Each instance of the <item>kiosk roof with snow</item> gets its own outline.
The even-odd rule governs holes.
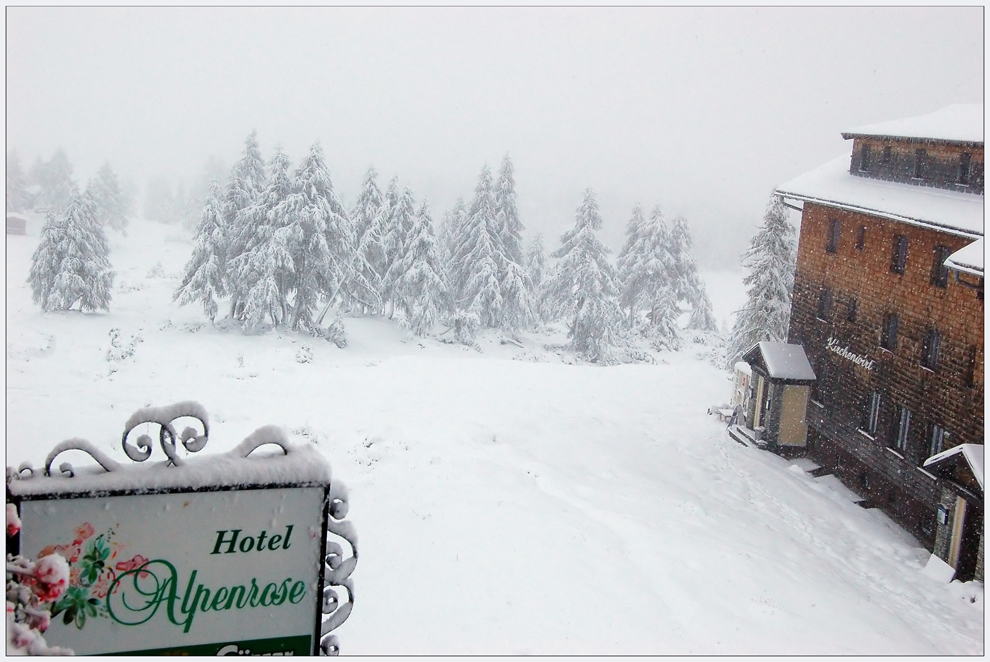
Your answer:
[[[743,355],[743,360],[750,364],[758,367],[766,373],[770,379],[776,382],[798,384],[810,383],[816,380],[816,376],[801,345],[766,341],[761,341]]]
[[[940,476],[954,480],[964,486],[973,488],[972,480],[977,484],[981,493],[984,488],[984,446],[977,444],[961,444],[930,457],[924,463],[924,468],[933,472]]]

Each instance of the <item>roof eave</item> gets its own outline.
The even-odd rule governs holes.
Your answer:
[[[774,195],[804,201],[854,212],[876,216],[903,223],[937,230],[958,236],[975,239],[982,237],[983,233],[978,233],[921,219],[917,219],[875,209],[838,201],[819,198],[813,196],[776,189]]]
[[[956,145],[965,147],[982,148],[984,145],[984,141],[972,141],[942,138],[920,137],[906,136],[883,134],[876,134],[849,132],[842,132],[841,135],[846,140],[857,138],[864,138],[888,141],[899,141],[919,143]]]

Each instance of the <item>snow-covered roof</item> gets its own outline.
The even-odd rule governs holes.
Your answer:
[[[891,137],[971,143],[984,143],[984,110],[982,104],[957,104],[948,106],[930,114],[861,126],[841,133],[845,139],[863,136]]]
[[[29,220],[27,216],[23,214],[16,212],[11,211],[7,211],[6,216],[8,219],[13,218],[26,221]]]
[[[747,363],[743,361],[735,362],[734,369],[736,372],[740,372],[747,375],[751,375],[752,373],[751,366]]]
[[[984,239],[981,238],[951,254],[944,263],[950,268],[983,278],[984,273]]]
[[[146,462],[142,464],[120,465],[107,472],[97,465],[74,467],[75,476],[71,477],[61,475],[53,468],[53,476],[44,476],[41,471],[28,478],[9,481],[8,487],[15,496],[51,494],[83,494],[92,492],[190,490],[215,487],[320,485],[331,483],[331,468],[326,459],[312,446],[305,444],[292,444],[288,453],[283,455],[281,450],[276,450],[277,454],[242,457],[236,450],[207,456],[190,457],[180,466],[164,466],[163,462]]]
[[[974,238],[984,236],[984,197],[980,195],[875,179],[849,174],[850,156],[844,155],[777,187],[776,195],[878,216],[909,224],[939,229],[950,233]]]
[[[930,457],[924,463],[924,467],[929,467],[940,463],[954,456],[961,454],[968,464],[980,486],[982,490],[984,486],[984,447],[980,444],[962,444]]]
[[[815,380],[816,376],[801,345],[766,341],[762,341],[757,344],[771,378],[801,381],[810,381]]]

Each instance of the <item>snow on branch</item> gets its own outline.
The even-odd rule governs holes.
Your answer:
[[[56,457],[63,452],[70,450],[80,450],[90,455],[108,472],[120,470],[120,465],[97,448],[89,441],[79,438],[73,438],[64,441],[55,446],[46,458],[45,467],[45,476],[51,476],[51,468]],[[58,467],[61,472],[70,476],[74,475],[71,464],[64,462]]]

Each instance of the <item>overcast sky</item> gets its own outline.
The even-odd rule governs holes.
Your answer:
[[[527,233],[542,231],[549,249],[572,223],[585,187],[595,189],[605,218],[604,240],[617,250],[633,204],[660,205],[670,218],[683,213],[693,228],[698,261],[704,266],[735,266],[775,186],[851,149],[839,132],[859,125],[928,113],[953,103],[983,103],[983,8],[207,8],[6,8],[7,149],[16,148],[24,167],[64,146],[82,186],[104,161],[143,190],[151,177],[195,180],[212,154],[229,166],[239,157],[246,135],[255,128],[266,160],[279,143],[296,163],[315,139],[322,143],[338,195],[350,206],[369,164],[377,167],[382,188],[393,175],[431,204],[437,222],[459,195],[469,199],[484,163],[496,170],[506,152],[514,161],[520,207]]]

